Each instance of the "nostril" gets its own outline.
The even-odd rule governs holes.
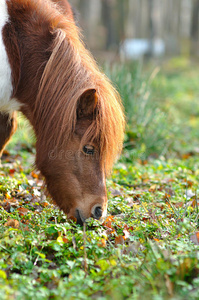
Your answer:
[[[98,207],[95,207],[94,212],[94,218],[99,219],[102,217],[102,208],[100,206],[96,206]]]
[[[84,221],[85,221],[80,212],[77,208],[76,210],[76,214],[77,224],[82,225],[83,225]]]

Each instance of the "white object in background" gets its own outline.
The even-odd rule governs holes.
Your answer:
[[[165,53],[165,44],[163,40],[159,39],[154,39],[152,42],[152,50],[151,47],[151,41],[147,39],[125,39],[120,48],[120,54],[122,58],[133,59],[137,59],[145,55],[146,55],[152,51],[152,55],[155,57],[163,56]]]

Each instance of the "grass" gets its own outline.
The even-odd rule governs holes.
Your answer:
[[[197,152],[198,138],[197,125],[199,104],[197,104],[198,88],[196,81],[199,67],[194,68],[183,60],[176,59],[165,63],[156,76],[151,75],[151,67],[147,68],[145,78],[137,65],[127,67],[115,66],[109,73],[118,86],[124,98],[127,112],[128,124],[123,154],[115,166],[111,178],[107,179],[107,185],[109,202],[108,215],[103,224],[94,220],[88,220],[86,227],[86,240],[83,239],[83,228],[68,220],[65,215],[52,205],[43,193],[42,180],[37,172],[32,171],[35,150],[31,148],[35,141],[29,139],[30,135],[23,126],[23,119],[13,142],[8,148],[3,160],[3,166],[0,172],[0,225],[0,299],[112,299],[116,300],[125,299],[141,300],[145,298],[158,300],[167,299],[199,299],[199,239],[198,202],[199,161]]]
[[[159,68],[150,68],[150,73],[148,72],[143,76],[139,65],[134,64],[129,66],[116,65],[108,74],[118,88],[123,100],[127,118],[127,126],[125,147],[130,150],[136,148],[136,152],[139,148],[141,152],[137,153],[144,159],[151,155],[154,156],[165,155],[172,148],[174,137],[178,128],[175,123],[171,122],[171,115],[167,113],[158,101],[154,101],[154,94],[157,94],[155,88],[152,89],[152,83],[156,77]]]
[[[162,155],[169,157],[193,151],[197,152],[199,136],[198,125],[199,127],[199,111],[198,100],[199,96],[198,75],[198,67],[194,62],[190,63],[188,59],[184,58],[174,58],[165,63],[161,67],[152,65],[142,68],[137,64],[132,64],[124,66],[120,65],[113,66],[113,68],[107,67],[106,71],[118,88],[123,99],[126,112],[128,126],[127,126],[125,147],[130,150],[134,149],[134,155],[139,156],[143,159],[150,157],[157,157]]]

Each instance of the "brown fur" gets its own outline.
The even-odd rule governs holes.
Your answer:
[[[57,6],[57,7],[60,11],[61,12],[67,16],[67,18],[70,18],[73,22],[73,12],[70,5],[67,0],[50,0],[58,5]]]
[[[90,53],[85,49],[74,21],[70,7],[66,0],[11,0],[7,2],[10,21],[4,28],[3,35],[12,70],[14,90],[13,96],[17,98],[22,104],[22,111],[30,121],[35,131],[37,139],[37,153],[36,164],[46,179],[48,189],[55,200],[67,213],[75,207],[75,203],[88,195],[96,195],[95,199],[101,198],[103,204],[106,197],[104,178],[104,172],[109,172],[115,159],[122,147],[124,127],[124,117],[119,96],[106,77],[99,70]],[[82,146],[88,144],[94,144],[97,156],[85,163],[81,152]],[[52,160],[48,157],[52,150],[58,154],[69,151],[73,153],[73,161],[65,158]],[[75,155],[78,150],[80,154],[78,159]],[[89,215],[90,207],[84,215]],[[96,201],[92,200],[88,207]],[[77,192],[74,198],[74,188]]]

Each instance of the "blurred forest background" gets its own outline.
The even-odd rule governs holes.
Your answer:
[[[128,52],[139,51],[140,47],[140,39],[145,42],[148,41],[148,47],[144,54],[150,56],[157,55],[176,55],[180,54],[191,55],[199,55],[199,0],[109,0],[69,0],[76,12],[76,15],[80,25],[83,29],[86,43],[93,50],[111,50],[121,54],[121,48],[124,43],[125,46],[127,41],[131,43],[126,46]],[[156,45],[158,53],[153,52]]]
[[[198,57],[199,53],[199,0],[69,0],[74,10],[77,21],[83,31],[83,37],[86,44],[102,66],[105,72],[115,85],[123,100],[127,121],[126,136],[124,148],[128,150],[127,155],[131,161],[138,157],[144,160],[149,157],[157,157],[163,155],[168,157],[188,153],[199,153],[199,87],[198,83],[199,73]]]

